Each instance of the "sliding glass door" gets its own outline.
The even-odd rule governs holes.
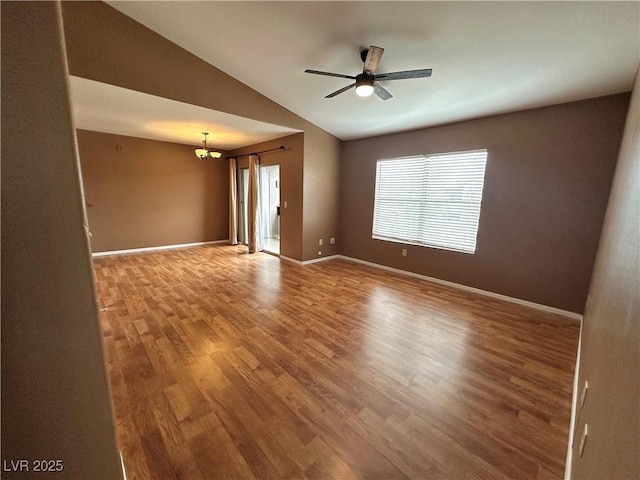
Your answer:
[[[280,165],[260,166],[259,171],[259,200],[258,204],[259,214],[259,243],[265,252],[279,255],[280,251]],[[239,228],[238,235],[240,243],[248,245],[248,202],[249,168],[240,168],[239,173],[238,185],[239,213]]]
[[[260,199],[259,203],[260,215],[260,232],[263,249],[266,252],[278,255],[280,251],[280,169],[279,164],[270,166],[261,166],[259,171],[260,179]]]

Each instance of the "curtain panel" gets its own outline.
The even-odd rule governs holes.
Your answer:
[[[253,253],[262,250],[259,232],[260,232],[259,195],[259,156],[255,155],[251,155],[249,159],[248,212],[248,241],[249,253]]]
[[[229,161],[229,233],[229,241],[231,245],[238,245],[238,210],[237,197],[238,193],[237,182],[237,162],[236,158],[230,158]]]

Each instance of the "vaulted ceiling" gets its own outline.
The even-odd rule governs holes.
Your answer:
[[[491,115],[629,91],[640,59],[640,2],[469,2],[333,1],[321,2],[167,1],[161,2],[109,1],[112,6],[316,125],[345,140],[443,124]],[[351,90],[328,100],[323,96],[349,84],[349,80],[303,73],[306,68],[354,75],[363,70],[359,52],[370,45],[386,48],[377,71],[383,72],[432,67],[432,78],[390,81],[382,83],[394,96],[385,102],[375,96],[360,98]]]

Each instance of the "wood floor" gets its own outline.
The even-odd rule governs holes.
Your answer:
[[[96,258],[95,268],[102,311],[101,317],[119,441],[129,479],[216,478],[426,479],[507,478],[563,478],[578,325],[544,313],[341,260],[300,267],[265,254],[246,255],[241,247],[210,246],[145,254]]]

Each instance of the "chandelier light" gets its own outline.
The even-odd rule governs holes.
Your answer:
[[[202,132],[204,137],[202,142],[204,147],[202,148],[195,149],[195,153],[198,158],[202,160],[206,159],[208,157],[219,158],[223,155],[219,152],[209,150],[207,143],[207,137],[209,133],[207,132]]]

